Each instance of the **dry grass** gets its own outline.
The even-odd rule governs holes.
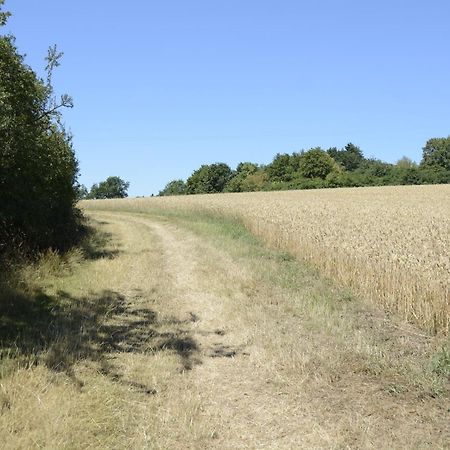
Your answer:
[[[170,421],[175,430],[197,414],[197,408],[182,383],[178,386],[174,382],[190,363],[191,338],[183,323],[172,316],[170,274],[161,267],[162,252],[157,238],[143,225],[129,229],[126,223],[103,223],[97,224],[104,232],[99,242],[87,249],[84,261],[79,260],[77,251],[63,259],[52,253],[46,254],[38,264],[26,267],[17,273],[19,284],[7,292],[3,289],[0,298],[2,326],[0,337],[0,432],[3,449],[47,448],[51,449],[94,448],[110,449],[123,448],[169,448],[163,443],[172,437],[163,435],[160,430],[165,419]],[[204,435],[198,430],[198,440]]]
[[[363,297],[383,305],[389,311],[395,312],[406,320],[415,322],[428,331],[448,333],[450,321],[450,185],[420,186],[369,188],[211,195],[95,201],[81,203],[85,209],[121,210],[141,212],[180,210],[191,211],[199,210],[238,218],[251,231],[276,247],[286,250],[311,262],[324,273]]]
[[[74,254],[64,264],[64,272],[55,277],[56,255],[49,255],[40,268],[28,269],[27,281],[35,288],[15,295],[35,312],[34,316],[11,317],[21,332],[2,342],[3,353],[0,362],[0,431],[3,449],[47,448],[52,449],[92,448],[181,449],[323,449],[374,449],[449,448],[447,360],[440,356],[432,363],[439,342],[355,299],[285,252],[270,250],[237,224],[194,214],[175,214],[168,209],[164,215],[137,214],[120,212],[91,212],[103,234],[95,245],[86,248],[84,261]]]

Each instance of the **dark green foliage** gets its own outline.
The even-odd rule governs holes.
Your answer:
[[[364,160],[363,154],[360,148],[356,146],[351,143],[348,143],[343,150],[339,150],[335,147],[331,148],[326,152],[347,171],[353,171],[359,168],[362,164]]]
[[[226,192],[243,192],[300,189],[329,188],[398,185],[437,184],[450,183],[450,171],[447,167],[450,138],[430,139],[424,149],[424,159],[419,166],[409,158],[403,157],[395,165],[372,158],[366,159],[360,148],[350,143],[340,150],[334,147],[324,151],[319,147],[297,153],[287,154],[276,154],[272,162],[265,167],[249,162],[239,163],[235,171],[231,172],[225,164],[225,175],[219,179],[229,178],[225,186],[221,183],[211,183],[215,171],[211,168],[218,165],[203,166],[192,174],[187,183],[187,193]],[[163,190],[159,195],[165,195]]]
[[[362,167],[363,171],[369,175],[379,178],[389,176],[392,172],[393,165],[382,161],[377,159],[366,159]]]
[[[239,175],[241,174],[248,175],[255,173],[258,169],[258,165],[250,162],[242,162],[237,165],[236,172],[236,174]]]
[[[193,194],[216,193],[223,192],[226,185],[232,176],[232,172],[229,166],[224,163],[217,163],[209,165],[203,165],[188,178],[186,185],[186,190],[187,194]]]
[[[394,170],[394,180],[398,181],[398,184],[409,185],[416,185],[421,184],[421,174],[418,168],[413,166],[411,167],[407,167],[397,166]]]
[[[271,164],[266,167],[266,172],[268,177],[270,181],[275,182],[285,181],[289,181],[293,178],[295,171],[295,167],[293,163],[293,158],[288,154],[283,154],[277,153],[274,158]]]
[[[307,179],[316,178],[325,179],[332,171],[338,171],[337,165],[333,158],[319,147],[306,151],[301,157],[299,171],[300,175]]]
[[[58,65],[61,54],[57,53],[55,48],[51,49],[47,58],[47,84],[38,78],[31,68],[24,64],[22,56],[18,54],[12,36],[0,36],[0,236],[0,253],[20,246],[24,250],[37,250],[50,247],[64,248],[72,244],[78,228],[78,214],[74,206],[76,199],[76,180],[78,168],[70,137],[60,123],[59,107],[71,105],[71,98],[63,95],[59,104],[55,101],[51,84],[52,70]],[[5,13],[0,14],[0,24],[5,22]]]
[[[87,197],[89,199],[105,199],[120,198],[124,198],[128,196],[127,192],[130,183],[123,180],[117,176],[110,176],[106,180],[92,186],[90,191]]]
[[[258,165],[248,162],[239,163],[235,171],[225,187],[224,191],[229,192],[242,192],[248,190],[248,185],[249,181],[249,176],[253,175],[259,171]]]
[[[267,189],[268,182],[268,178],[266,173],[264,169],[260,168],[257,172],[248,175],[243,181],[241,185],[242,187],[242,192],[252,192],[259,191]]]
[[[423,149],[423,158],[420,166],[427,167],[433,166],[445,169],[445,170],[450,171],[450,136],[446,138],[433,138],[427,141],[426,145]]]
[[[181,195],[185,194],[186,192],[186,184],[183,180],[179,179],[178,180],[174,180],[168,183],[167,184],[163,190],[159,192],[159,196]]]
[[[357,182],[353,180],[351,175],[346,172],[336,172],[336,171],[328,174],[326,178],[327,187],[336,188],[354,186],[354,187],[358,186]]]
[[[247,176],[246,174],[237,174],[233,176],[232,177],[227,184],[224,189],[224,192],[243,192],[243,187],[242,185]]]
[[[419,176],[420,184],[445,184],[450,183],[450,171],[442,167],[436,166],[425,166],[420,168],[419,172]]]
[[[4,0],[0,0],[0,27],[5,25],[10,14],[9,12],[5,12],[1,10],[2,6],[3,8]]]

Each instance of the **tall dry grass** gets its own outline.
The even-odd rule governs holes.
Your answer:
[[[230,216],[243,222],[246,227],[272,245],[286,250],[312,263],[325,274],[370,300],[381,304],[388,310],[401,315],[405,320],[412,321],[435,333],[448,333],[450,322],[450,185],[433,186],[412,186],[256,193],[228,194],[88,201],[81,204],[84,209],[111,210],[122,210],[145,213],[162,211],[188,212],[197,211]]]

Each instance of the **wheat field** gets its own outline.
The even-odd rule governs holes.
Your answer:
[[[161,211],[196,211],[222,215],[242,221],[248,229],[271,245],[285,250],[300,258],[310,262],[324,274],[366,299],[380,304],[389,311],[399,314],[405,320],[415,322],[428,331],[447,334],[450,322],[450,185],[433,186],[408,186],[246,193],[88,201],[81,204],[84,209],[109,210],[122,210],[145,213],[157,213]]]

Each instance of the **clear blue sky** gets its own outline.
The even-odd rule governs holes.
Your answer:
[[[56,91],[74,96],[75,108],[65,113],[65,120],[74,135],[74,142],[81,169],[80,181],[88,186],[111,175],[118,175],[131,182],[130,195],[147,195],[158,192],[172,178],[186,178],[203,163],[225,162],[233,167],[240,161],[268,163],[277,152],[291,152],[316,146],[343,146],[350,141],[360,146],[366,155],[393,162],[405,155],[420,161],[422,148],[428,138],[450,135],[450,2],[446,0],[147,0],[113,1],[7,0],[4,7],[14,14],[5,28],[16,36],[20,52],[27,54],[26,62],[42,75],[47,46],[56,43],[65,55],[55,78]]]

